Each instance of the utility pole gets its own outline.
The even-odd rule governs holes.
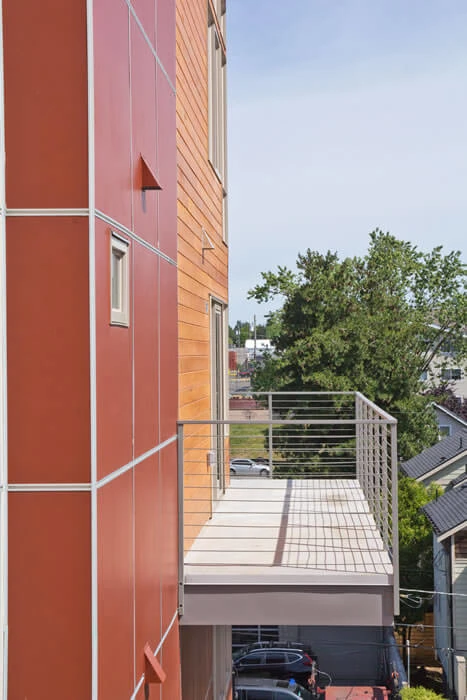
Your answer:
[[[254,359],[256,362],[256,339],[257,341],[256,332],[256,315],[254,315]]]

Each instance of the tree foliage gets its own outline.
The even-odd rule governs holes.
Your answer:
[[[400,582],[400,588],[433,591],[433,533],[431,525],[421,509],[425,505],[441,494],[442,490],[439,486],[433,483],[427,488],[413,479],[400,475],[398,487],[399,509],[399,560]],[[412,623],[422,619],[424,611],[431,606],[431,599],[427,598],[421,606],[406,600],[402,599],[400,621]]]
[[[430,689],[420,686],[416,687],[405,687],[401,689],[400,694],[401,700],[443,700],[445,696],[441,695]]]
[[[309,249],[297,258],[297,272],[279,266],[277,272],[262,272],[262,282],[249,291],[249,297],[265,303],[278,296],[283,298],[283,308],[274,314],[274,336],[272,340],[277,352],[254,377],[255,390],[320,391],[359,391],[398,419],[399,449],[402,458],[408,458],[435,441],[437,433],[433,414],[428,410],[430,398],[420,393],[420,375],[430,364],[444,342],[451,341],[461,355],[466,353],[464,330],[467,325],[466,270],[457,251],[444,255],[440,246],[425,254],[415,246],[378,229],[371,233],[368,253],[363,257],[339,259],[336,253],[323,254]]]

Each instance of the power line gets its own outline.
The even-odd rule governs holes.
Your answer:
[[[443,595],[457,597],[467,597],[467,593],[455,593],[440,591],[429,591],[416,589],[400,588],[400,591],[404,591],[404,592],[424,594],[432,596],[437,595]]]

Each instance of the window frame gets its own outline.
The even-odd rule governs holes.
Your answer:
[[[463,375],[462,368],[458,367],[442,368],[441,373],[441,379],[444,381],[461,381]]]
[[[127,240],[112,231],[110,241],[110,324],[115,326],[128,327],[130,323],[129,304],[129,257],[130,245]],[[114,306],[114,271],[115,273],[114,262],[116,257],[118,261],[118,294],[120,301],[119,306]]]
[[[209,6],[208,19],[207,51],[208,69],[208,159],[220,182],[224,184],[226,180],[226,57],[221,39],[210,7]],[[222,18],[226,17],[224,12]]]

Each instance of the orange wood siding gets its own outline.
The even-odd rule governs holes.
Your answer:
[[[208,6],[206,0],[179,0],[177,4],[176,27],[176,89],[178,177],[178,257],[179,389],[179,418],[183,419],[211,419],[210,297],[215,297],[227,304],[228,293],[228,249],[223,240],[222,212],[223,188],[208,159]],[[207,454],[211,447],[210,428],[199,426],[196,435],[185,439],[185,544],[188,548],[210,514],[211,468],[207,462]],[[203,228],[215,247],[203,252]]]
[[[177,47],[176,60],[178,183],[178,269],[179,364],[180,377],[179,390],[179,415],[181,419],[210,418],[210,352],[209,301],[211,294],[226,303],[228,292],[228,251],[222,237],[222,209],[223,189],[208,159],[208,70],[207,41],[208,16],[206,0],[178,0],[177,5]],[[214,245],[214,249],[202,251],[202,236],[204,228]]]

